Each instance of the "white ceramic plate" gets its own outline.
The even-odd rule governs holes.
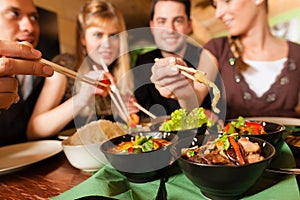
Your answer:
[[[279,117],[247,117],[246,119],[250,120],[254,120],[265,121],[273,123],[277,123],[289,126],[300,126],[300,120],[299,118],[295,118]]]
[[[50,157],[62,151],[61,141],[53,140],[43,140],[39,141],[35,141],[17,144],[0,147],[0,174],[9,172],[22,167],[29,165]]]

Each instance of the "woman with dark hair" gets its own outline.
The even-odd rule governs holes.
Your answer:
[[[214,82],[220,74],[224,87],[222,96],[227,106],[226,118],[235,118],[239,116],[275,116],[296,117],[300,117],[300,83],[299,79],[300,75],[300,45],[275,37],[271,32],[268,23],[268,5],[267,0],[232,0],[228,1],[220,0],[216,0],[211,3],[216,9],[216,17],[224,23],[228,30],[228,37],[214,38],[205,45],[200,59],[199,70],[206,72],[208,78]],[[152,69],[153,74],[152,79],[155,83],[157,88],[169,88],[170,93],[184,92],[172,82],[179,77],[178,73],[170,74],[166,67],[164,68],[158,65],[163,65],[186,64],[179,59],[170,59],[158,60]],[[194,86],[200,103],[208,92],[207,86],[195,81]],[[165,94],[167,90],[162,90]]]

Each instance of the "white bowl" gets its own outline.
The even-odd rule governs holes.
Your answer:
[[[66,139],[62,143],[63,150],[68,160],[72,166],[79,169],[84,171],[93,172],[98,171],[103,165],[107,164],[107,160],[102,152],[101,153],[100,147],[102,143],[91,144],[77,145],[70,145]]]

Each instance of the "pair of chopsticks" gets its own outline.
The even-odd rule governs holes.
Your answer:
[[[79,74],[79,73],[62,66],[55,63],[42,58],[38,61],[41,63],[51,66],[54,70],[55,71],[59,73],[63,74],[73,79],[77,79],[88,84],[92,85],[96,87],[108,87],[108,85],[99,81],[89,77],[85,75]]]
[[[132,122],[131,118],[129,114],[125,104],[116,85],[110,85],[111,92],[110,90],[109,93],[109,94],[112,100],[117,108],[119,112],[119,113],[124,120],[128,123],[128,122]],[[100,57],[100,62],[104,71],[107,72],[109,72],[108,68],[103,59],[101,58]],[[95,71],[99,71],[97,67],[94,65],[93,64],[93,68]]]
[[[195,77],[192,75],[186,72],[194,73],[193,74],[197,72],[198,71],[204,74],[206,73],[201,71],[200,71],[190,67],[187,67],[176,64],[175,67],[176,67],[181,70],[180,73],[190,79],[194,81],[195,81]]]
[[[67,76],[68,77],[73,79],[77,79],[81,81],[96,87],[102,86],[100,87],[108,87],[110,86],[100,81],[96,80],[85,75],[79,74],[79,73],[62,66],[55,63],[42,58],[38,61],[49,66],[50,66],[57,72]],[[115,87],[117,86],[111,86],[112,91],[116,93],[118,100],[114,97],[114,96],[110,91],[110,94],[114,103],[115,103],[117,108],[121,114],[124,119],[131,119],[129,115],[125,105],[119,93],[119,90]],[[154,119],[157,117],[151,113],[136,102],[134,102],[134,105],[140,110]],[[101,64],[102,64],[105,71],[109,71],[106,65],[102,59],[101,60]],[[94,70],[99,70],[96,68],[94,68]]]
[[[97,87],[101,86],[102,87],[108,87],[110,86],[99,81],[93,79],[85,75],[82,75],[74,71],[47,60],[41,58],[41,59],[38,61],[42,63],[50,66],[53,67],[54,71],[66,75],[66,76],[71,78],[80,80],[81,81],[94,86]],[[116,105],[120,113],[124,119],[130,119],[130,117],[127,111],[126,106],[124,110],[124,105],[123,104],[121,109],[120,105],[123,101],[118,102],[111,92],[109,92],[110,95],[112,99]],[[93,70],[97,70],[98,72],[98,68]],[[126,108],[126,113],[125,111]]]
[[[128,118],[128,116],[131,121],[131,119],[129,115],[126,107],[121,97],[118,89],[115,85],[111,85],[111,89],[116,95],[121,105],[119,109],[122,113],[121,107],[123,110],[124,116]],[[141,105],[136,102],[133,102],[134,105],[140,110],[149,116],[154,119],[157,117],[146,109],[141,106]],[[106,72],[109,72],[108,68],[103,59],[100,58],[100,62],[103,68]]]

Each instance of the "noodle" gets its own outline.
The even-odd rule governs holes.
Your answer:
[[[216,85],[205,77],[205,74],[199,71],[197,71],[194,73],[194,77],[195,81],[197,81],[201,83],[205,84],[211,87],[213,90],[214,97],[212,101],[212,108],[214,112],[219,113],[220,113],[220,110],[216,107],[218,102],[220,98],[220,91]]]

